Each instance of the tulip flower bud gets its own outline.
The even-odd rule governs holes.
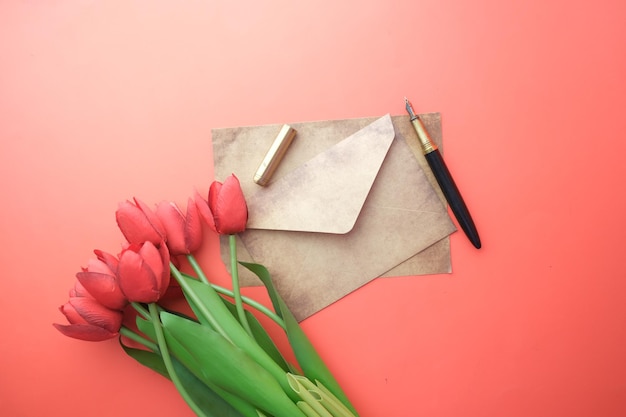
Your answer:
[[[135,198],[134,203],[127,201],[120,203],[115,215],[118,226],[125,237],[130,244],[141,244],[147,241],[157,245],[165,239],[165,231],[162,224],[156,215],[146,204]]]
[[[166,233],[167,245],[171,254],[176,255],[188,254],[197,250],[202,245],[202,226],[197,207],[191,198],[189,199],[185,216],[174,203],[166,202],[160,203],[157,208],[156,213],[164,228]]]
[[[200,198],[196,198],[196,204],[201,215],[211,228],[218,233],[224,235],[236,234],[245,230],[248,217],[247,205],[239,181],[235,175],[232,174],[222,183],[215,181],[211,184],[207,202]]]
[[[169,264],[170,260],[168,249],[163,241],[158,248],[148,240],[141,245],[132,244],[122,251],[119,258],[117,273],[118,282],[123,293],[130,302],[149,303],[158,301],[168,288],[170,280]]]
[[[103,341],[117,336],[121,327],[123,315],[120,311],[112,310],[98,303],[95,299],[88,297],[71,297],[68,303],[60,307],[60,311],[65,315],[70,325],[53,324],[60,332],[69,337],[87,341]]]

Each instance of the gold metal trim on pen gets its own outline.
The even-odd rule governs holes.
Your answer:
[[[297,132],[289,125],[285,124],[282,127],[274,141],[270,147],[254,176],[254,182],[262,186],[266,185],[275,171],[286,152]]]
[[[436,145],[433,140],[432,140],[419,116],[416,115],[413,109],[411,104],[405,96],[405,103],[406,109],[410,116],[410,120],[418,136],[423,153],[426,154],[434,151],[438,149]]]
[[[415,119],[411,119],[411,123],[412,123],[417,133],[422,149],[425,154],[435,151],[437,148],[436,143],[435,145],[425,128],[420,118],[416,117]]]

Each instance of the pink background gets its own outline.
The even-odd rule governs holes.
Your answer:
[[[158,417],[192,415],[169,382],[125,357],[115,340],[93,344],[63,337],[50,323],[65,321],[57,309],[95,248],[116,252],[123,241],[112,215],[118,203],[134,195],[151,204],[167,199],[184,204],[195,188],[205,193],[213,177],[210,129],[245,125],[404,114],[403,97],[408,95],[418,112],[441,111],[447,162],[464,194],[483,239],[484,248],[476,251],[460,232],[451,236],[453,273],[448,275],[378,279],[302,323],[363,417],[404,416],[626,416],[626,328],[624,260],[626,149],[626,2],[449,0],[385,1],[12,1],[0,2],[0,229],[3,290],[0,294],[0,414],[12,417],[146,415]],[[217,242],[211,237],[205,247],[208,260],[217,261]]]

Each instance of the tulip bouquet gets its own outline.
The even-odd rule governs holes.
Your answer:
[[[261,265],[237,261],[235,235],[245,230],[248,214],[247,207],[238,179],[233,174],[222,183],[212,182],[207,200],[198,195],[189,199],[185,213],[172,203],[164,202],[152,209],[138,199],[121,203],[116,213],[117,224],[127,241],[118,257],[96,249],[94,258],[79,272],[68,302],[60,308],[70,324],[53,324],[65,336],[90,341],[100,341],[118,337],[123,350],[137,361],[170,379],[192,410],[200,417],[338,417],[358,416],[353,407],[274,287],[268,270]],[[202,243],[203,220],[216,233],[229,236],[232,288],[228,289],[210,282],[194,255]],[[266,287],[273,309],[241,295],[237,270],[239,263],[256,274]],[[255,314],[264,314],[284,330],[297,363],[287,361]],[[175,291],[182,292],[185,308],[174,310],[164,301]],[[193,273],[185,273],[180,266],[185,260]]]

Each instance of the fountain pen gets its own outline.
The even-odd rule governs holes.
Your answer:
[[[481,241],[474,223],[467,207],[436,145],[431,139],[424,125],[419,117],[414,112],[411,104],[407,98],[405,98],[406,109],[410,117],[410,120],[419,139],[422,150],[436,180],[460,226],[472,244],[477,248],[481,248]]]

